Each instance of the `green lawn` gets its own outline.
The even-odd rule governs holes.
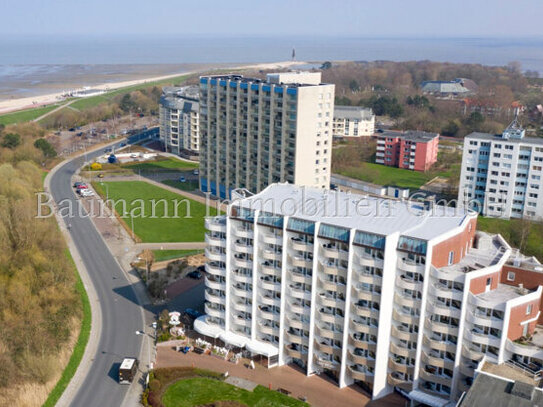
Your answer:
[[[167,388],[163,397],[163,404],[167,407],[190,407],[203,405],[218,401],[237,401],[245,404],[251,407],[288,407],[286,406],[299,407],[308,406],[308,404],[282,394],[276,391],[269,390],[262,386],[258,386],[251,392],[239,388],[217,380],[205,378],[193,378],[178,381]]]
[[[427,173],[403,169],[372,163],[363,163],[361,167],[344,169],[346,170],[337,171],[338,174],[368,182],[380,185],[392,185],[405,188],[418,189],[436,175],[435,173]]]
[[[203,253],[203,250],[153,250],[153,253],[155,262],[163,261],[167,260],[180,258],[189,256],[197,254]]]
[[[173,170],[178,171],[192,170],[199,167],[198,163],[189,162],[173,158],[159,160],[143,162],[139,163],[130,163],[122,164],[121,167],[129,169],[135,171],[152,171],[156,172]]]
[[[82,358],[90,335],[91,325],[91,308],[89,300],[82,281],[80,277],[70,252],[66,249],[65,253],[73,267],[77,279],[76,284],[76,289],[82,301],[82,308],[83,314],[80,331],[79,335],[71,356],[60,378],[44,403],[42,407],[51,407],[55,406],[57,402],[70,382],[78,367]]]
[[[126,181],[124,182],[93,182],[93,186],[104,199],[107,195],[110,200],[115,201],[115,209],[130,229],[133,217],[134,233],[144,242],[199,242],[204,240],[204,218],[207,214],[205,205],[143,181]],[[155,200],[155,218],[151,218],[153,205],[152,200]],[[215,208],[209,208],[209,215],[213,217],[216,213]],[[177,206],[177,214],[174,212]]]
[[[59,104],[55,104],[44,107],[33,108],[11,113],[0,115],[0,124],[6,125],[13,124],[30,121],[35,119],[59,107]]]
[[[189,180],[185,182],[181,182],[177,180],[163,180],[162,183],[169,186],[185,191],[193,191],[199,189],[199,182],[197,181],[193,181]]]

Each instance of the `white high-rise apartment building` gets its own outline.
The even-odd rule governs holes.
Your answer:
[[[165,147],[166,151],[179,155],[199,153],[199,116],[198,87],[186,86],[188,87],[165,87],[159,103],[160,138]]]
[[[512,358],[521,346],[512,342],[535,327],[542,290],[522,290],[502,284],[501,271],[512,250],[501,237],[476,233],[477,213],[436,206],[435,212],[423,204],[382,199],[283,184],[274,184],[253,196],[245,191],[234,191],[234,201],[227,216],[207,219],[205,315],[195,321],[195,329],[203,335],[220,339],[230,346],[242,348],[264,359],[269,367],[293,363],[302,367],[308,374],[326,373],[342,387],[357,383],[378,399],[398,387],[410,394],[411,398],[437,407],[458,399],[471,383],[477,365],[483,357],[499,364]]]
[[[267,81],[236,75],[200,77],[200,189],[222,198],[229,198],[232,190],[236,188],[246,188],[257,193],[273,182],[289,182],[294,184],[327,188],[330,182],[332,138],[332,125],[334,106],[334,85],[322,84],[320,72],[292,72],[267,75]]]
[[[371,137],[375,132],[375,116],[373,113],[371,108],[366,108],[355,106],[335,106],[334,111],[333,132],[333,136],[338,138],[345,137]]]
[[[478,210],[485,216],[509,218],[520,218],[543,219],[543,138],[524,137],[524,130],[520,127],[516,120],[500,135],[473,133],[465,137],[458,199],[460,204]]]

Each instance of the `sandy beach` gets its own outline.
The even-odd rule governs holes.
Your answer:
[[[63,97],[63,92],[58,92],[49,94],[5,100],[0,100],[0,114],[44,106],[60,102],[65,99]],[[151,82],[164,80],[182,75],[193,74],[204,71],[202,70],[192,70],[179,72],[167,75],[150,77],[143,79],[129,80],[111,83],[105,83],[91,86],[94,89],[108,91]],[[243,65],[231,67],[233,69],[283,69],[298,65],[303,65],[307,63],[296,61],[285,61],[283,62],[266,63],[250,65]],[[82,89],[83,83],[80,87]]]

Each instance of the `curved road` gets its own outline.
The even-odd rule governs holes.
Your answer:
[[[71,406],[92,407],[121,406],[130,387],[138,385],[135,381],[131,386],[125,386],[117,384],[117,374],[120,363],[125,356],[139,356],[142,348],[142,336],[135,334],[144,328],[143,314],[134,290],[123,271],[89,218],[80,216],[75,212],[75,216],[70,218],[64,217],[64,222],[71,225],[69,232],[91,279],[99,299],[102,316],[102,324],[98,331],[100,336],[98,347],[87,375],[72,401]],[[68,161],[51,176],[50,191],[59,210],[70,204],[77,209],[78,201],[72,187],[71,177],[83,163],[84,156]],[[103,154],[102,149],[86,154],[87,159]]]

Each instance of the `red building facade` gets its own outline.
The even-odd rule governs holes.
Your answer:
[[[377,135],[377,146],[376,163],[406,169],[418,171],[428,171],[437,160],[439,140],[439,134],[417,131],[396,132],[390,131]]]

